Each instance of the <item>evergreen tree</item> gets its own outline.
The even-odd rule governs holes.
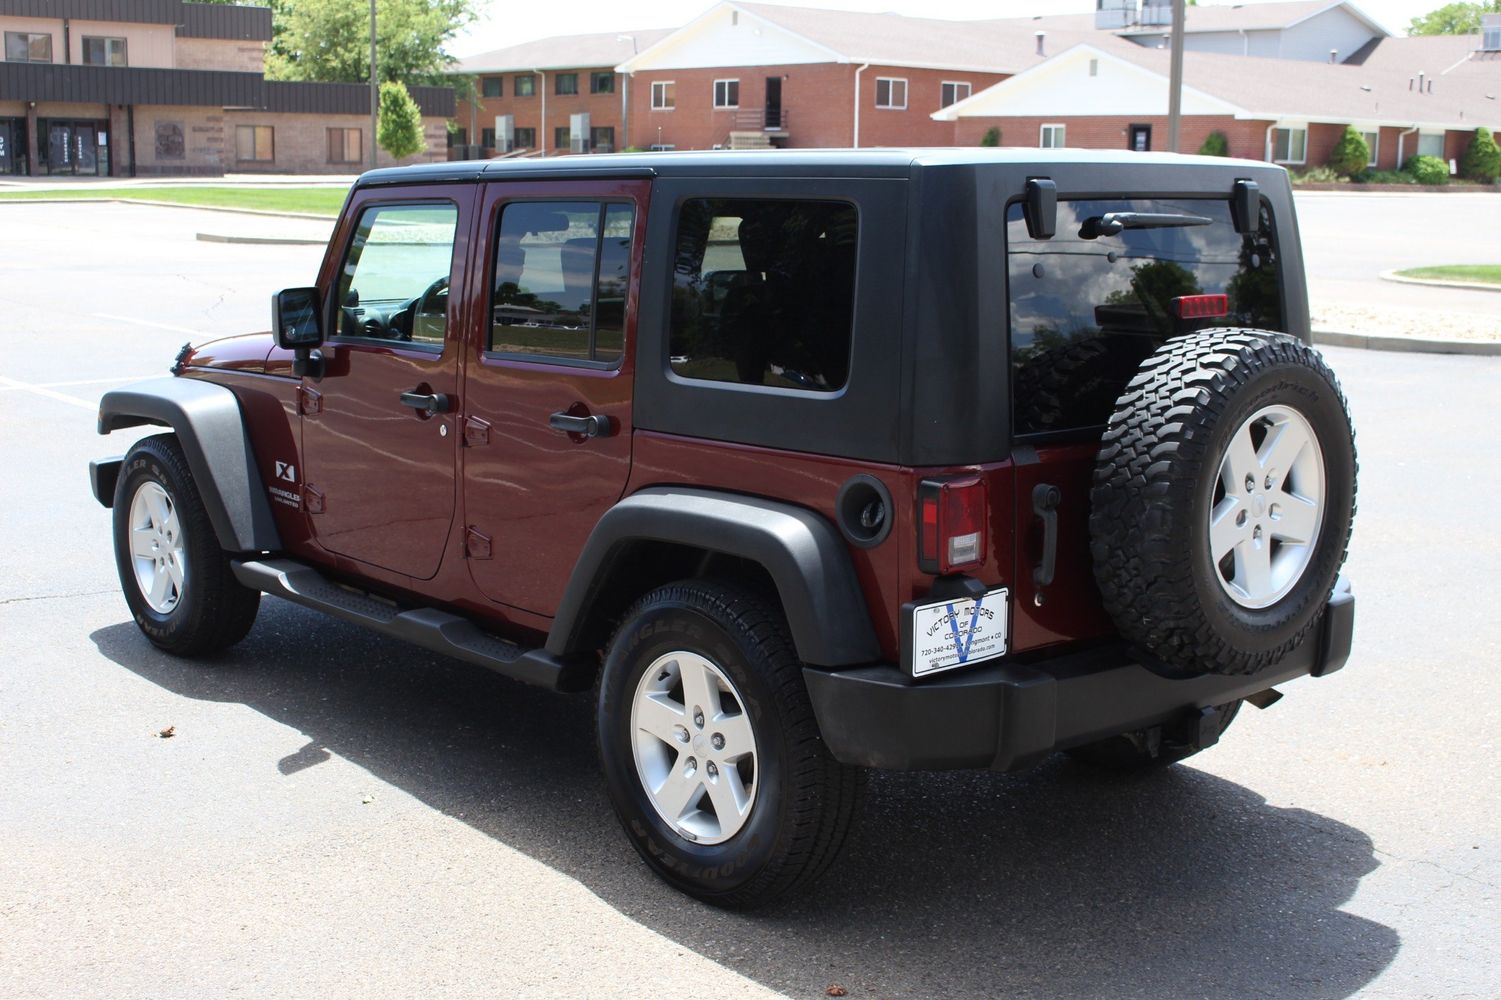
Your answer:
[[[1501,174],[1501,148],[1496,143],[1490,130],[1482,126],[1477,129],[1459,161],[1459,171],[1462,177],[1493,184]]]
[[[1352,126],[1347,126],[1342,136],[1332,151],[1327,163],[1328,167],[1343,177],[1350,177],[1363,171],[1367,168],[1370,158],[1370,148],[1362,135]]]
[[[398,160],[424,151],[427,147],[424,139],[421,110],[402,83],[395,81],[388,81],[380,85],[377,139],[380,147],[384,149],[394,158]]]

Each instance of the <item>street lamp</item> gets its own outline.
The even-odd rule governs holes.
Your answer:
[[[369,168],[374,169],[377,165],[377,147],[376,136],[378,124],[378,90],[376,42],[377,36],[376,13],[376,0],[370,0],[370,119]]]

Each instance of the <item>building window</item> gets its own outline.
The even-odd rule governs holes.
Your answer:
[[[482,81],[482,96],[486,98],[498,98],[503,97],[503,77],[485,77]]]
[[[590,92],[594,94],[611,94],[615,92],[615,75],[611,72],[591,72],[590,77]]]
[[[362,143],[362,130],[358,128],[331,128],[327,129],[329,158],[329,163],[359,163],[363,160]]]
[[[126,39],[111,37],[97,37],[83,36],[82,41],[83,62],[87,65],[124,67],[128,65]]]
[[[592,150],[596,152],[614,152],[615,131],[613,127],[592,127],[590,134],[590,145]]]
[[[269,126],[239,125],[236,128],[236,159],[245,162],[274,162],[274,128]]]
[[[676,149],[675,144],[654,143],[654,144],[649,145],[648,150],[652,152],[659,152],[672,151]]]
[[[525,128],[515,128],[513,134],[513,144],[515,149],[531,149],[536,147],[536,130],[533,126]]]
[[[569,149],[571,144],[571,132],[569,126],[557,126],[554,131],[554,145],[556,149],[565,150]]]
[[[966,99],[971,95],[972,89],[971,84],[967,82],[942,82],[941,87],[941,107],[946,107]]]
[[[513,94],[517,97],[530,97],[535,95],[535,87],[536,81],[534,75],[527,74],[514,77]]]
[[[17,62],[33,62],[48,63],[52,62],[52,35],[45,33],[4,32],[6,61]]]
[[[448,131],[448,147],[463,146],[468,146],[468,134],[466,128],[454,128]]]
[[[651,86],[651,109],[656,110],[672,110],[675,106],[675,83],[671,81],[654,81]]]
[[[1066,128],[1064,124],[1043,124],[1040,128],[1040,138],[1039,147],[1044,148],[1063,148],[1066,143]]]
[[[876,108],[901,110],[907,108],[907,80],[903,78],[876,78]]]
[[[496,130],[493,128],[482,128],[480,134],[481,142],[481,146],[487,149],[494,149],[496,145]]]
[[[578,73],[559,73],[554,76],[556,95],[576,95],[578,91]]]
[[[731,108],[738,108],[739,83],[738,79],[714,80],[714,107],[720,109]]]
[[[1306,128],[1299,127],[1275,128],[1273,135],[1272,162],[1301,164],[1306,161]]]
[[[1419,134],[1416,151],[1418,155],[1430,156],[1443,160],[1445,156],[1445,134],[1441,132],[1428,133],[1424,132]]]
[[[1375,131],[1364,131],[1360,133],[1367,145],[1369,150],[1369,157],[1367,166],[1371,168],[1376,168],[1379,157],[1379,130]]]

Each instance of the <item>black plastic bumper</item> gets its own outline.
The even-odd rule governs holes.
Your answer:
[[[880,665],[835,672],[805,667],[805,679],[824,740],[836,758],[845,763],[899,770],[967,768],[1014,770],[1031,765],[1056,750],[1089,743],[1111,735],[1175,721],[1197,710],[1253,695],[1302,675],[1324,676],[1342,667],[1349,655],[1354,619],[1354,597],[1348,582],[1340,578],[1318,631],[1279,663],[1256,674],[1241,676],[1207,675],[1185,680],[1168,680],[1131,661],[1123,646],[1112,645],[1029,664],[1003,662],[916,684],[895,666]]]
[[[116,485],[124,456],[115,456],[110,458],[89,462],[89,472],[91,487],[96,500],[106,508],[112,507]]]

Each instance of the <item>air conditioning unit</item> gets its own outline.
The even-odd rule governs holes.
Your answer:
[[[1173,7],[1172,0],[1143,0],[1140,18],[1140,23],[1144,26],[1171,26],[1173,18]]]
[[[1112,30],[1125,28],[1134,24],[1137,19],[1137,8],[1138,0],[1097,0],[1097,8],[1095,16],[1095,28],[1101,30]]]
[[[1491,14],[1483,14],[1481,19],[1482,39],[1482,50],[1486,52],[1501,52],[1501,12]]]

